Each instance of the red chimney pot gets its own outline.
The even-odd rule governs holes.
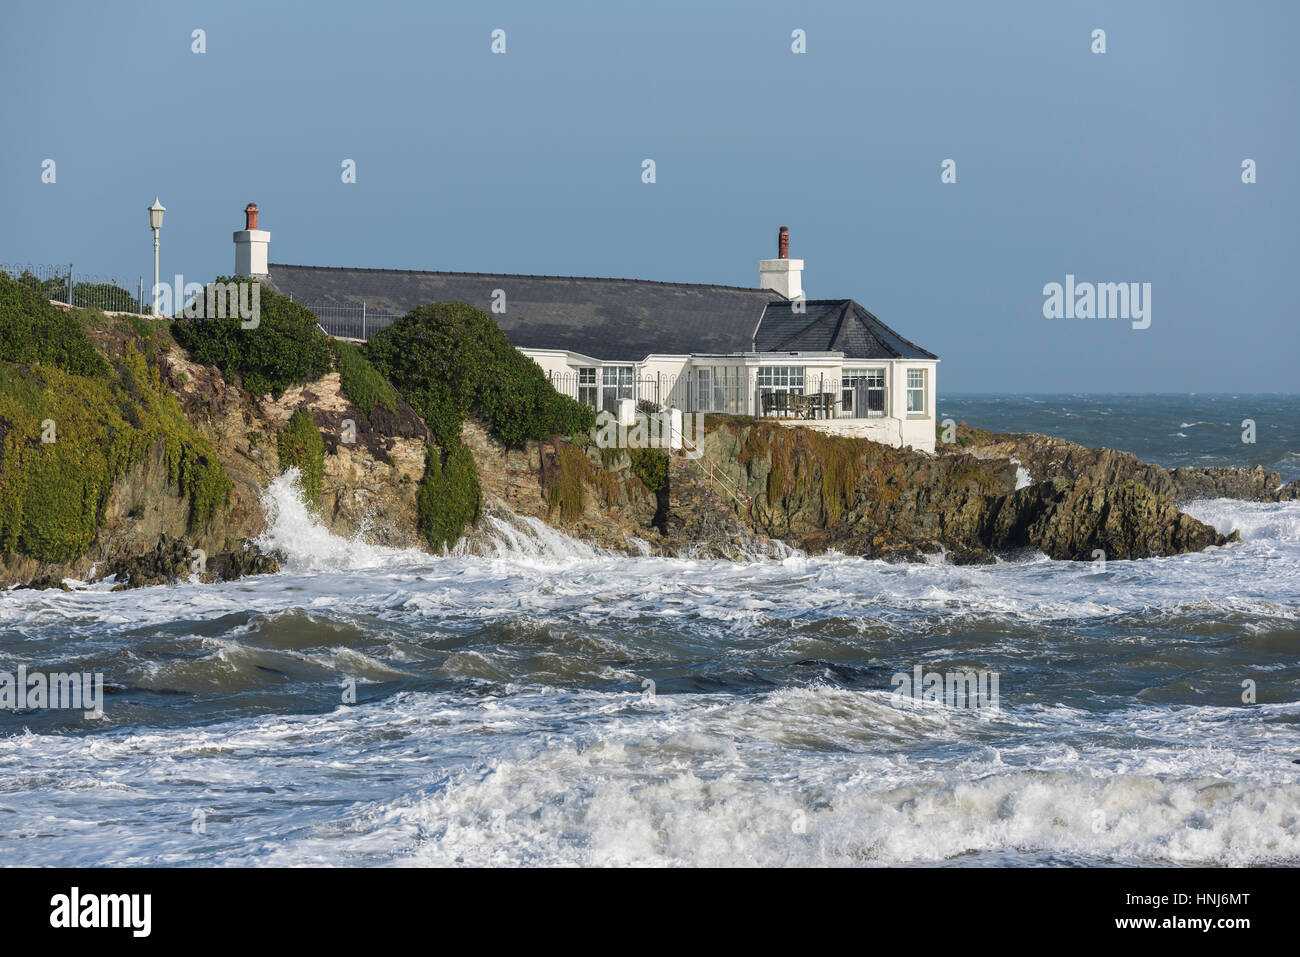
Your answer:
[[[789,232],[787,226],[781,226],[779,230],[778,253],[778,258],[783,259],[788,259],[789,249]]]
[[[254,203],[250,203],[245,207],[246,221],[245,230],[256,230],[258,227],[258,206]]]

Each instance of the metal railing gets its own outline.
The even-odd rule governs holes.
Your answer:
[[[885,418],[888,405],[887,391],[882,388],[868,388],[859,376],[841,378],[819,374],[809,375],[803,384],[792,387],[772,387],[760,385],[753,369],[741,376],[724,379],[711,370],[690,369],[680,374],[643,375],[616,385],[604,385],[602,367],[596,367],[594,381],[578,372],[547,372],[548,380],[558,392],[597,409],[617,413],[620,398],[631,398],[639,402],[651,402],[662,408],[675,407],[682,411],[766,416],[780,418]]]
[[[0,270],[16,281],[37,291],[47,298],[82,308],[88,307],[102,310],[138,313],[146,312],[149,300],[144,299],[143,276],[137,277],[136,292],[129,291],[129,279],[121,277],[77,273],[73,264],[61,265],[23,263],[0,263]]]
[[[401,315],[375,311],[364,302],[353,304],[319,304],[301,303],[307,308],[317,314],[319,326],[328,334],[335,337],[365,340],[377,332],[393,324]]]
[[[596,369],[596,381],[583,380],[578,372],[559,373],[548,371],[547,376],[553,388],[562,394],[595,408],[617,414],[620,400],[626,398],[652,403],[662,409],[675,406],[681,408],[688,404],[684,378],[673,374],[645,375],[613,385],[604,385],[601,379],[601,369]]]

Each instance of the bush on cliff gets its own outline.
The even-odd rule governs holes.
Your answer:
[[[459,444],[444,458],[437,448],[430,448],[427,452],[425,473],[417,491],[417,509],[420,528],[431,549],[450,548],[456,543],[466,525],[477,523],[481,502],[481,491],[474,458],[467,446]]]
[[[84,320],[78,313],[53,306],[46,296],[0,272],[0,360],[21,363],[47,363],[72,374],[93,377],[108,373],[108,365],[95,349],[85,330]]]
[[[481,417],[489,432],[509,447],[519,447],[529,440],[540,440],[554,433],[569,435],[595,427],[593,410],[556,392],[537,364],[513,348],[496,322],[483,311],[462,303],[442,303],[419,307],[370,339],[365,351],[373,366],[394,384],[431,429],[440,447],[447,450],[458,444],[462,422],[471,411]]]
[[[331,371],[333,364],[328,337],[318,328],[316,314],[262,284],[259,294],[260,309],[255,328],[244,328],[240,316],[179,318],[173,322],[172,330],[176,341],[186,349],[195,361],[218,367],[228,382],[239,382],[252,394],[280,397],[289,386],[318,379]],[[217,283],[246,281],[222,276]]]
[[[331,344],[338,362],[341,389],[354,406],[369,418],[377,405],[392,414],[397,412],[397,394],[395,389],[369,362],[358,347],[349,343],[333,340]]]
[[[420,526],[431,547],[453,546],[466,525],[477,521],[481,495],[473,454],[461,443],[461,427],[471,411],[482,419],[489,432],[510,448],[555,434],[572,435],[595,427],[593,410],[556,392],[537,364],[517,351],[491,316],[462,302],[422,305],[370,339],[364,353],[379,373],[392,382],[432,431],[438,448],[430,450],[418,495]]]
[[[318,507],[324,472],[324,441],[309,411],[301,409],[292,415],[286,427],[278,436],[278,447],[282,474],[292,468],[297,468],[299,472],[299,484],[305,501],[312,507]]]

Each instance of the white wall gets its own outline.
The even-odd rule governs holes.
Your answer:
[[[899,420],[902,443],[915,449],[933,453],[935,446],[935,415],[937,364],[936,360],[893,360],[891,364],[888,402],[890,415]],[[911,369],[920,369],[926,371],[926,386],[925,409],[922,414],[908,413],[906,401],[907,373]]]
[[[655,386],[643,380],[651,380],[659,382],[659,403],[664,407],[676,406],[685,410],[687,397],[687,382],[686,373],[690,367],[690,356],[655,355],[648,357],[647,361],[638,365],[636,376],[642,381],[640,387],[640,398],[655,401]]]
[[[886,371],[885,417],[829,420],[811,427],[848,435],[857,435],[896,446],[901,445],[932,453],[935,447],[937,360],[844,360],[834,357],[775,357],[763,364],[782,365],[802,365],[804,369],[804,394],[839,389],[844,368],[884,367]],[[687,355],[655,355],[640,363],[610,363],[577,353],[558,350],[520,349],[522,353],[536,361],[542,370],[562,379],[564,391],[576,398],[577,369],[585,367],[600,368],[604,365],[634,365],[638,380],[642,381],[640,398],[653,399],[654,388],[643,381],[659,378],[662,383],[659,400],[662,405],[688,409],[687,381],[690,371],[705,365],[744,366],[747,380],[745,400],[747,406],[752,404],[759,362],[752,357],[703,357],[697,362]],[[907,373],[910,368],[926,371],[925,410],[919,414],[906,412]],[[597,371],[597,385],[602,380]]]

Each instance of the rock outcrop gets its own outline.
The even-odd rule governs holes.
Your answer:
[[[998,434],[967,427],[964,423],[956,429],[956,442],[938,445],[936,451],[940,456],[973,455],[982,459],[1013,459],[1029,471],[1034,480],[1058,479],[1100,486],[1115,486],[1131,481],[1144,485],[1152,492],[1180,505],[1199,499],[1223,497],[1262,502],[1290,501],[1300,498],[1300,479],[1284,485],[1280,474],[1258,465],[1250,469],[1221,467],[1165,469],[1159,465],[1143,462],[1134,454],[1117,450],[1088,448],[1064,439],[1035,433]]]
[[[941,551],[957,562],[990,561],[996,554],[1031,548],[1058,559],[1089,560],[1098,549],[1111,558],[1136,558],[1183,553],[1236,540],[1180,512],[1169,499],[1134,478],[1116,472],[1116,481],[1060,478],[1017,489],[1017,465],[1009,458],[958,453],[936,456],[754,420],[729,420],[709,432],[702,447],[712,463],[747,494],[754,527],[810,552],[833,550],[872,557],[909,559]]]
[[[183,540],[172,537],[164,533],[151,551],[139,556],[110,560],[101,570],[101,577],[117,579],[114,590],[175,583],[196,578],[204,582],[233,580],[247,575],[270,574],[280,571],[279,556],[264,554],[254,542],[244,541],[238,548],[209,557]]]

